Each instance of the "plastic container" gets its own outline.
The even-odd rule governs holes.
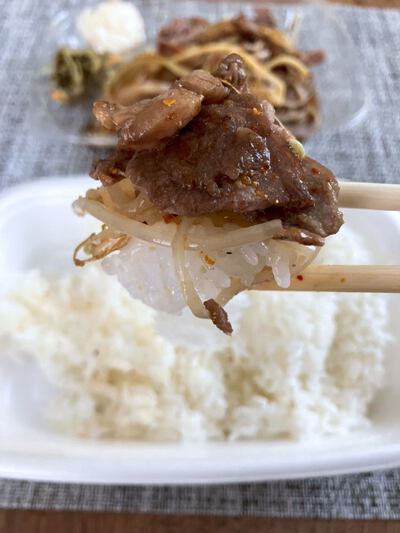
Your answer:
[[[54,431],[44,420],[43,413],[46,403],[51,402],[54,391],[35,366],[29,363],[13,364],[3,352],[0,358],[0,402],[2,409],[0,420],[0,477],[49,480],[64,482],[81,482],[131,484],[184,484],[258,481],[329,475],[400,467],[400,390],[399,386],[400,364],[400,334],[399,295],[390,298],[392,342],[385,356],[387,383],[372,405],[370,428],[343,435],[300,441],[277,440],[266,442],[181,443],[175,444],[109,440],[79,439]],[[33,268],[65,270],[72,267],[71,249],[92,230],[93,219],[76,217],[71,210],[71,203],[90,183],[89,177],[52,178],[18,186],[0,195],[0,286],[15,273]],[[389,258],[399,261],[400,213],[370,211],[367,218],[361,210],[346,210],[346,223],[358,232],[363,231],[367,243],[382,262]]]
[[[323,64],[313,69],[321,107],[321,119],[318,131],[327,131],[350,126],[359,121],[367,109],[364,77],[359,59],[360,54],[340,17],[332,6],[313,2],[297,4],[272,4],[256,1],[237,2],[180,0],[176,1],[148,0],[136,0],[135,4],[141,12],[145,21],[148,40],[145,46],[150,47],[154,44],[158,29],[173,17],[202,16],[210,20],[220,20],[240,13],[251,14],[255,9],[266,7],[271,9],[277,20],[280,29],[290,32],[296,20],[295,42],[300,50],[324,49],[326,53],[326,59]],[[102,135],[88,135],[84,131],[91,117],[91,105],[93,97],[71,106],[58,104],[49,99],[50,81],[48,76],[49,66],[56,51],[60,46],[79,47],[86,46],[77,31],[76,20],[83,7],[81,2],[73,0],[62,3],[58,2],[49,14],[48,28],[43,37],[42,47],[38,50],[36,71],[38,75],[33,79],[34,95],[31,106],[32,118],[37,126],[38,132],[44,135],[59,136],[71,142],[96,145],[114,144],[113,138]],[[42,126],[44,113],[49,119],[44,132]],[[99,2],[91,0],[83,5],[93,5]]]

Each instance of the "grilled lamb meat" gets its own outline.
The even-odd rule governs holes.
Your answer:
[[[323,243],[323,238],[338,231],[343,221],[337,207],[338,185],[332,173],[320,164],[305,156],[300,150],[301,146],[277,120],[270,104],[257,98],[248,92],[243,62],[239,56],[233,54],[224,59],[212,75],[204,71],[196,71],[175,83],[169,91],[153,99],[140,102],[126,108],[102,102],[95,104],[94,113],[103,125],[119,133],[118,149],[130,153],[130,158],[123,159],[124,170],[118,158],[118,176],[122,174],[130,179],[136,188],[146,193],[150,200],[164,212],[175,215],[195,216],[223,212],[238,213],[255,222],[279,217],[288,229],[281,237],[304,243],[319,245]]]
[[[233,333],[233,329],[226,312],[214,299],[210,299],[206,301],[205,300],[204,305],[207,310],[212,321],[224,334],[230,335]]]
[[[209,22],[205,19],[200,17],[193,17],[189,18],[175,18],[161,29],[158,36],[158,48],[163,55],[171,55],[178,52],[188,44],[192,42],[209,26]]]
[[[286,52],[287,50],[278,46],[270,33],[265,31],[265,27],[276,28],[276,23],[270,11],[266,9],[256,11],[255,16],[251,18],[241,15],[231,19],[220,21],[216,23],[211,23],[205,19],[200,17],[178,18],[173,19],[166,25],[161,28],[158,37],[158,50],[161,54],[166,56],[178,53],[189,46],[210,43],[225,40],[241,38],[250,41],[262,40],[275,47],[278,53]]]

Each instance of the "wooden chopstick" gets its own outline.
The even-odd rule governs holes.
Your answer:
[[[328,292],[400,293],[400,265],[310,265],[299,275],[294,277],[288,289],[283,289],[276,284],[275,281],[265,281],[257,284],[251,289],[274,291],[278,290],[299,291]]]
[[[340,181],[339,204],[340,207],[351,208],[400,211],[400,185],[392,184],[366,183]]]
[[[253,286],[254,290],[280,291],[284,290],[293,291],[373,293],[400,293],[400,265],[314,265],[309,266],[300,274],[292,279],[290,287],[286,289],[279,287],[276,282],[271,280],[258,283]],[[340,181],[339,207],[380,210],[400,211],[400,185],[392,184],[350,182]]]

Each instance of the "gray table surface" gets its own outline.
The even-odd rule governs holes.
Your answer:
[[[195,487],[121,487],[66,485],[0,480],[0,507],[102,510],[119,510],[170,513],[199,513],[293,517],[349,518],[400,518],[400,470],[385,472],[320,479],[268,483]],[[45,110],[39,112],[39,121],[32,125],[32,95],[31,78],[35,70],[44,27],[48,22],[48,12],[59,4],[51,0],[0,0],[0,186],[44,176],[87,172],[94,150],[66,143],[62,138],[49,134],[49,117]],[[369,105],[367,117],[360,125],[337,132],[324,132],[308,144],[307,151],[332,168],[339,176],[359,180],[399,182],[400,139],[400,11],[362,10],[341,7],[336,9],[354,40],[356,46],[363,50],[362,64],[365,76]]]

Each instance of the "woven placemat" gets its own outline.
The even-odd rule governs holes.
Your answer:
[[[372,518],[391,519],[400,518],[400,470],[384,473],[379,473],[319,479],[235,485],[164,487],[130,487],[36,483],[5,480],[0,483],[0,506],[6,507],[39,509],[117,511],[175,514],[203,514],[216,515],[321,518],[363,519]]]
[[[22,482],[7,480],[0,481],[0,507],[137,511],[163,513],[197,513],[291,517],[350,518],[400,518],[400,471],[379,473],[321,479],[255,484],[190,487],[111,487]],[[0,174],[1,186],[41,176],[86,172],[93,157],[93,150],[71,144],[56,136],[48,135],[49,116],[44,108],[40,113],[34,127],[31,119],[32,103],[31,80],[36,68],[36,59],[49,13],[56,3],[51,0],[20,0],[16,2],[0,1],[0,31],[1,39],[0,70]],[[336,10],[357,46],[363,52],[362,65],[366,81],[368,105],[368,116],[361,124],[338,132],[324,132],[308,144],[307,151],[332,168],[338,176],[352,179],[391,182],[399,181],[400,143],[400,71],[399,67],[400,35],[400,11],[368,10],[339,7]]]

